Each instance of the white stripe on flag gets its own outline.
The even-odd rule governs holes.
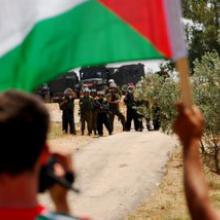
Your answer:
[[[171,40],[171,46],[173,54],[173,58],[175,61],[180,58],[186,57],[187,55],[186,45],[184,37],[185,37],[184,32],[184,26],[182,22],[181,4],[180,0],[164,0],[164,3],[167,20],[169,33],[169,36]]]
[[[41,20],[58,15],[59,14],[66,11],[71,8],[87,0],[0,0],[0,56],[7,52],[13,48],[17,45],[20,44],[32,28],[34,24]]]

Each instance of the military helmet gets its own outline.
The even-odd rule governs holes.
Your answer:
[[[117,88],[117,86],[115,82],[111,83],[110,83],[109,87],[112,88]]]
[[[87,87],[83,89],[83,92],[86,93],[90,93],[90,89]]]
[[[73,95],[74,93],[72,89],[70,88],[68,88],[64,90],[64,95],[69,96],[69,95]]]
[[[108,82],[109,84],[114,83],[115,83],[114,79],[109,79]]]

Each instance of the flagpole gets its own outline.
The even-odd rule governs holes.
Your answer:
[[[181,100],[185,106],[190,107],[193,105],[192,88],[190,83],[189,72],[189,67],[188,60],[185,56],[184,58],[181,58],[176,61],[176,68],[179,73],[180,77],[180,84],[181,96]]]

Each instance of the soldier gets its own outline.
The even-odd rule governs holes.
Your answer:
[[[93,99],[90,95],[90,91],[87,87],[83,92],[83,96],[80,99],[80,110],[81,128],[81,134],[84,135],[85,127],[85,123],[87,123],[88,136],[89,135],[91,135],[92,131],[92,123],[93,105]]]
[[[125,117],[124,116],[120,111],[120,109],[119,105],[121,100],[121,96],[120,91],[116,84],[115,83],[111,83],[110,86],[109,91],[107,95],[107,99],[109,104],[109,108],[111,112],[110,117],[110,121],[111,129],[112,133],[114,129],[114,122],[115,114],[121,122],[123,129],[124,132],[126,129]]]
[[[146,127],[148,131],[152,131],[153,130],[152,126],[153,127],[151,119],[150,106],[150,102],[149,101],[145,101],[145,104],[144,104],[147,111],[146,110],[145,117],[146,123]]]
[[[107,84],[108,88],[110,88],[112,84],[116,84],[114,80],[115,79],[109,79],[108,82],[108,86]]]
[[[159,130],[161,125],[161,110],[157,102],[156,101],[152,108],[153,112],[153,122],[154,130]]]
[[[105,126],[108,131],[109,135],[113,134],[112,133],[112,132],[109,119],[110,112],[109,109],[109,105],[107,101],[106,101],[104,97],[104,93],[103,91],[99,91],[98,93],[98,97],[94,102],[94,106],[97,113],[97,128],[99,136],[103,136],[103,125],[105,125]]]
[[[70,88],[67,88],[64,92],[64,96],[59,104],[60,110],[62,110],[62,130],[66,133],[68,133],[68,127],[71,134],[76,135],[75,125],[74,114],[74,100],[76,96],[75,92]]]
[[[136,129],[134,130],[139,131],[141,131],[139,132],[143,131],[144,127],[143,126],[143,118],[144,116],[142,112],[141,111],[142,107],[143,109],[144,103],[144,102],[140,100],[139,100],[135,102],[136,104],[136,109],[135,107],[136,111],[136,116],[135,116],[137,123]]]
[[[93,104],[92,119],[92,130],[95,136],[97,133],[97,112],[94,107],[95,106],[95,102],[97,98],[98,100],[97,93],[96,89],[92,89],[90,95],[91,93],[91,96],[93,100]]]
[[[134,121],[134,125],[136,132],[138,129],[138,123],[139,125],[136,111],[136,105],[134,97],[134,86],[129,86],[127,92],[126,97],[125,95],[124,101],[127,107],[127,113],[126,117],[127,115],[126,122],[126,130],[129,131],[131,130],[131,124],[132,120]]]

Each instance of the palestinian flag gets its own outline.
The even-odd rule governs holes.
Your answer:
[[[142,60],[166,58],[168,59],[173,58],[175,59],[186,56],[186,53],[181,23],[180,0],[46,0],[0,0],[0,91],[14,88],[31,91],[43,83],[66,71],[76,67],[126,61]]]

